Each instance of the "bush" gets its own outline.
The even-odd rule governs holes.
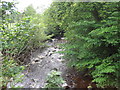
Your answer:
[[[12,89],[15,85],[17,83],[21,81],[22,81],[22,77],[25,76],[20,74],[24,69],[24,66],[20,66],[16,63],[18,62],[16,62],[11,58],[12,59],[7,58],[3,58],[5,59],[2,61],[2,66],[1,71],[2,69],[2,74],[0,74],[0,82],[3,84],[0,84],[0,87],[5,88],[7,88],[7,84],[13,82],[15,82],[11,84],[10,86]],[[20,75],[19,76],[19,77],[16,76]]]
[[[47,82],[45,86],[45,88],[61,88],[63,86],[61,85],[65,83],[65,82],[60,75],[61,75],[61,72],[60,72],[53,70],[48,74],[48,76],[46,82]]]
[[[1,39],[0,43],[1,47],[0,48],[2,55],[3,58],[2,63],[2,73],[0,77],[0,81],[4,82],[3,83],[2,85],[1,83],[1,87],[7,87],[8,82],[11,82],[11,78],[12,79],[12,83],[10,84],[14,84],[10,87],[14,87],[15,83],[21,80],[22,76],[18,77],[17,77],[21,72],[23,70],[23,66],[19,66],[18,62],[14,62],[16,61],[20,61],[21,63],[22,60],[24,64],[24,56],[27,56],[27,54],[31,52],[34,48],[43,47],[44,45],[44,41],[48,38],[44,32],[44,31],[40,29],[39,25],[37,23],[31,22],[33,21],[33,17],[31,16],[24,16],[23,12],[22,14],[13,9],[15,9],[15,3],[13,2],[9,2],[1,1],[2,9],[0,7],[0,9],[2,12],[2,16],[0,16],[2,19],[2,25],[0,25],[0,30],[1,28],[0,35],[1,36],[0,39]],[[20,14],[21,16],[18,21],[15,17],[15,20],[11,21],[10,22],[12,16],[17,15],[18,13],[18,17]],[[21,61],[20,60],[20,57],[22,57],[22,59]],[[24,55],[25,53],[26,55]],[[20,20],[22,21],[19,21]]]
[[[93,78],[93,82],[96,82],[98,87],[114,87],[118,88],[119,87],[118,82],[120,77],[120,73],[118,72],[120,67],[120,46],[119,48],[120,40],[120,36],[119,25],[118,21],[120,18],[118,15],[119,11],[118,9],[119,7],[118,3],[86,3],[86,6],[84,2],[84,4],[87,8],[88,7],[90,8],[88,9],[84,7],[84,9],[87,11],[84,13],[91,13],[91,18],[88,19],[87,17],[82,17],[81,20],[76,21],[72,21],[68,26],[65,34],[68,43],[65,46],[64,44],[65,52],[64,50],[65,56],[71,62],[73,62],[72,65],[74,64],[79,70],[88,69],[89,69],[89,73]],[[82,6],[80,2],[80,5],[79,3],[75,6],[79,5]],[[75,7],[80,9],[83,7]],[[90,7],[92,6],[93,8],[91,9]]]

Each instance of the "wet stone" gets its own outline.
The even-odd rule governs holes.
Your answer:
[[[56,52],[57,50],[56,49],[51,52]]]
[[[39,58],[37,57],[35,58],[32,59],[34,60],[39,60]]]
[[[44,56],[39,56],[38,55],[39,59],[44,59],[46,57]]]
[[[49,53],[48,56],[50,56],[54,53]]]
[[[62,57],[57,58],[60,59],[62,59]]]
[[[34,79],[30,79],[34,82],[36,81]]]
[[[32,61],[31,64],[35,64],[35,61]]]
[[[55,59],[53,57],[50,59]]]
[[[35,62],[39,62],[41,60],[35,60]]]

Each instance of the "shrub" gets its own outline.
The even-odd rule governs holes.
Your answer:
[[[4,58],[3,62],[2,60],[2,66],[1,71],[2,69],[2,74],[0,74],[0,82],[3,84],[0,84],[0,87],[5,88],[6,88],[8,83],[10,83],[12,84],[10,86],[12,89],[15,85],[17,83],[21,81],[22,81],[22,77],[25,75],[21,75],[21,73],[24,69],[24,66],[20,66],[16,63],[18,62],[16,62],[11,58],[12,59],[7,58]],[[19,77],[16,76],[20,75],[19,76]],[[13,83],[10,82],[15,82]]]
[[[120,67],[120,46],[119,48],[120,40],[120,36],[119,25],[118,21],[120,18],[118,14],[119,14],[119,9],[118,11],[119,6],[118,3],[84,3],[85,6],[89,8],[86,8],[83,6],[86,11],[85,13],[91,13],[91,18],[83,17],[82,16],[81,20],[75,21],[71,21],[68,26],[65,34],[68,43],[65,45],[64,46],[65,50],[64,51],[65,57],[71,62],[73,62],[72,65],[74,64],[79,70],[88,69],[89,69],[89,73],[93,78],[93,82],[96,82],[98,87],[114,87],[118,88],[119,87],[118,82],[120,77],[120,73],[118,72]],[[76,6],[77,9],[81,9],[82,3],[78,3]],[[80,7],[77,7],[77,5],[79,6],[80,4]],[[89,7],[93,7],[92,9]]]
[[[24,68],[24,67],[19,65],[16,61],[20,61],[19,56],[20,57],[22,57],[22,59],[21,61],[24,61],[24,57],[21,55],[28,56],[23,54],[29,54],[34,48],[42,47],[44,43],[44,40],[48,39],[43,30],[39,30],[39,26],[35,23],[32,22],[33,18],[33,16],[31,19],[31,16],[24,16],[21,12],[21,14],[15,10],[15,3],[13,2],[9,2],[3,1],[1,2],[2,10],[0,7],[0,11],[2,11],[2,16],[0,16],[2,19],[2,24],[0,26],[1,31],[0,32],[0,43],[1,47],[0,48],[2,55],[3,58],[2,63],[2,74],[0,76],[0,81],[2,81],[1,87],[5,87],[6,88],[8,83],[12,80],[11,87],[14,87],[16,82],[21,81],[22,76],[17,77],[21,72]],[[15,17],[15,20],[11,21],[10,22],[12,16],[16,15],[21,15],[21,16],[18,21]],[[19,21],[20,20],[22,21]]]
[[[46,82],[47,82],[45,86],[45,88],[59,88],[63,86],[61,85],[65,83],[65,82],[60,75],[61,75],[61,72],[53,70],[48,74],[48,76]]]

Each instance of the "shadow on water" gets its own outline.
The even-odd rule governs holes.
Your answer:
[[[92,83],[92,79],[89,75],[85,75],[85,71],[79,71],[73,68],[68,68],[64,74],[63,73],[63,77],[68,85],[72,88],[86,88],[87,90],[88,86],[91,86],[93,88],[97,88],[95,83]]]
[[[64,74],[63,72],[63,77],[66,82],[70,88],[78,88],[80,90],[80,89],[91,90],[120,90],[119,88],[112,87],[98,88],[96,85],[96,83],[93,83],[92,80],[93,80],[91,76],[87,74],[89,72],[85,71],[79,71],[74,68],[67,68],[65,72]]]

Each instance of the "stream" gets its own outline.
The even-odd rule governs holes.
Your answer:
[[[62,75],[61,75],[66,82],[68,87],[69,86],[71,88],[86,88],[90,85],[94,88],[96,88],[96,85],[93,83],[91,83],[91,79],[92,80],[90,76],[85,76],[81,74],[82,72],[75,70],[77,69],[72,68],[68,68],[66,64],[64,59],[61,57],[64,55],[57,52],[63,50],[59,48],[59,44],[64,43],[62,40],[55,40],[57,41],[49,42],[47,43],[48,47],[43,49],[44,50],[39,49],[32,53],[32,54],[30,58],[30,63],[28,67],[24,70],[22,74],[24,74],[25,75],[22,82],[17,83],[15,86],[19,86],[25,88],[42,88],[44,87],[46,83],[46,79],[49,72],[50,74],[51,70],[56,70],[62,72]],[[8,83],[8,88],[10,88],[10,86]]]

